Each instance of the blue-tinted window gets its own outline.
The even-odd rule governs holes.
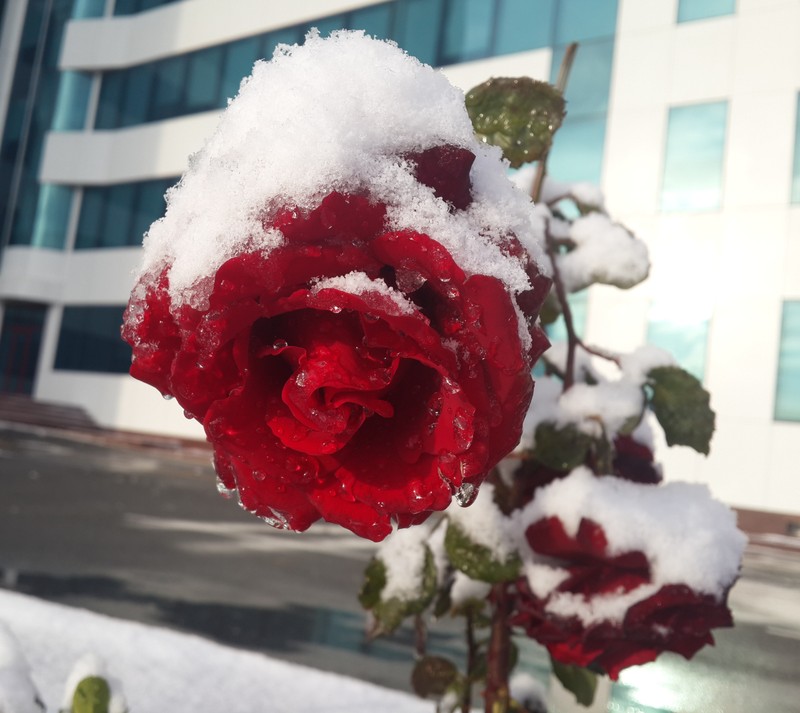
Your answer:
[[[350,29],[360,29],[365,31],[369,35],[381,39],[388,39],[391,37],[392,23],[392,14],[393,6],[390,4],[382,4],[357,10],[351,13],[350,21],[348,25]]]
[[[720,16],[733,14],[736,9],[736,0],[679,0],[678,7],[678,22],[687,22]]]
[[[111,129],[120,126],[120,108],[122,104],[125,85],[126,71],[113,71],[102,74],[101,89],[95,121],[95,128],[100,129]]]
[[[61,73],[60,78],[54,116],[52,122],[52,129],[57,131],[82,130],[85,125],[88,102],[92,81],[91,75],[83,72],[65,71]]]
[[[221,95],[227,98],[234,98],[238,92],[242,79],[250,74],[255,61],[260,58],[261,41],[259,37],[251,37],[236,42],[230,45],[226,53],[220,88]]]
[[[554,20],[555,0],[501,0],[498,8],[496,22],[495,51],[498,55],[507,54],[551,46],[551,37]]]
[[[587,181],[597,184],[601,182],[606,122],[605,117],[591,118],[572,118],[568,115],[566,120],[557,133],[548,160],[548,172],[555,179],[560,181],[575,182]]]
[[[186,109],[190,112],[213,109],[217,106],[219,99],[221,73],[223,60],[223,47],[213,47],[202,51],[193,53],[190,57],[187,73],[186,98]]]
[[[800,203],[800,94],[798,94],[797,106],[795,119],[796,123],[795,135],[794,156],[792,184],[791,199],[793,203]]]
[[[440,31],[443,15],[443,0],[406,0],[398,4],[396,11],[396,17],[395,38],[400,47],[423,62],[433,65],[437,64]]]
[[[35,247],[58,249],[64,248],[71,209],[73,196],[73,188],[65,186],[50,184],[42,184],[40,188],[30,244]]]
[[[704,319],[682,321],[675,321],[664,319],[651,318],[648,324],[646,341],[671,353],[679,365],[699,379],[703,380],[705,371],[708,325],[708,321]]]
[[[106,0],[75,0],[73,6],[72,19],[83,19],[103,16],[105,11]]]
[[[75,249],[87,249],[136,246],[140,245],[144,234],[152,223],[164,214],[165,206],[164,195],[169,187],[174,184],[176,179],[168,178],[109,186],[84,188],[75,244]]]
[[[121,125],[127,126],[145,122],[147,118],[151,95],[155,77],[152,64],[145,64],[128,70],[126,79],[124,95],[120,109],[121,115]]]
[[[65,370],[116,373],[128,373],[131,361],[131,348],[120,338],[120,329],[124,309],[123,305],[115,306],[68,306],[64,308],[56,353],[54,368]]]
[[[43,305],[24,303],[6,302],[3,310],[2,321],[2,330],[0,334],[0,392],[9,393],[32,394],[34,385],[43,329],[47,308]]]
[[[151,106],[148,113],[150,120],[157,120],[170,118],[184,113],[182,99],[186,73],[187,55],[183,55],[159,62],[156,71],[155,87]]]
[[[494,11],[493,3],[482,0],[451,0],[447,3],[444,22],[443,45],[440,52],[440,61],[444,64],[450,64],[487,56],[491,50],[493,17]]]
[[[565,94],[568,116],[574,117],[607,112],[610,87],[614,45],[612,40],[605,41],[587,42],[580,45],[575,56],[569,75]],[[553,49],[550,83],[556,83],[565,49],[564,45]]]
[[[679,107],[673,107],[669,113],[662,195],[662,209],[666,211],[684,211],[713,210],[720,206],[722,194],[722,183],[727,113],[726,101]]]
[[[559,0],[556,18],[554,44],[565,44],[606,37],[613,37],[615,33],[617,12],[617,0]]]
[[[114,15],[128,15],[146,11],[164,5],[178,1],[176,0],[116,0],[114,7]]]
[[[784,302],[783,308],[775,405],[775,420],[800,421],[800,301]]]

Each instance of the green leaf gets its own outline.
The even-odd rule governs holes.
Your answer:
[[[104,678],[96,676],[91,676],[83,679],[79,682],[73,695],[72,704],[70,713],[108,713],[111,695],[110,688],[107,682]]]
[[[429,547],[425,544],[423,570],[420,588],[416,595],[408,599],[402,599],[397,597],[383,598],[382,594],[386,584],[386,564],[377,557],[372,559],[365,570],[365,580],[359,595],[359,601],[365,609],[371,610],[377,624],[374,634],[391,633],[400,626],[405,618],[411,615],[421,613],[430,605],[437,591],[437,579],[434,559]]]
[[[428,655],[423,657],[417,661],[411,675],[411,684],[415,694],[422,698],[433,697],[440,698],[452,686],[459,676],[456,666],[446,658]]]
[[[700,453],[708,455],[715,426],[715,413],[710,407],[710,396],[698,379],[679,367],[670,366],[655,368],[648,373],[648,384],[652,389],[650,406],[664,431],[668,445],[687,445]]]
[[[533,453],[534,457],[547,467],[567,472],[585,463],[587,454],[593,443],[592,437],[582,432],[572,424],[558,428],[554,423],[545,421],[538,425],[535,432],[535,447]]]
[[[545,156],[550,148],[555,133],[560,126],[566,113],[564,99],[561,93],[548,83],[525,77],[515,78],[493,78],[471,89],[466,95],[466,107],[476,133],[481,140],[501,148],[505,157],[515,169],[524,163],[538,160]]]
[[[372,609],[380,600],[380,594],[386,583],[386,569],[384,563],[379,559],[373,558],[368,564],[365,570],[365,578],[358,596],[359,601],[364,609]]]
[[[552,668],[554,673],[563,686],[574,695],[578,703],[587,707],[592,704],[597,686],[597,675],[588,669],[572,665],[562,664],[551,657]]]
[[[452,565],[473,579],[486,582],[495,583],[513,580],[517,578],[521,562],[517,554],[513,553],[511,557],[504,561],[496,560],[491,550],[486,546],[473,542],[460,526],[456,524],[451,520],[448,524],[445,540],[445,548],[449,559]]]

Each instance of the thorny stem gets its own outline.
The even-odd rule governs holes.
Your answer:
[[[485,713],[508,713],[510,699],[509,686],[511,639],[511,630],[508,622],[510,617],[512,606],[511,598],[507,583],[501,583],[493,585],[490,599],[493,604],[493,611],[489,644],[487,655],[487,685],[485,693]]]
[[[467,648],[466,679],[462,696],[462,702],[461,707],[462,713],[470,713],[471,709],[472,699],[471,695],[473,678],[477,662],[477,656],[478,652],[474,632],[474,613],[470,608],[466,614],[466,638]]]
[[[578,43],[571,43],[566,49],[560,65],[555,87],[563,94],[565,90],[570,71],[578,48]],[[531,196],[534,202],[539,202],[546,171],[547,153],[545,153],[538,162],[535,176],[531,192]]]
[[[420,658],[425,657],[427,650],[427,628],[421,614],[417,614],[415,618],[415,649],[416,655]]]

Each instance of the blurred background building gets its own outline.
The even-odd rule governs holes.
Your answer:
[[[625,351],[649,340],[672,351],[711,391],[718,424],[709,459],[679,448],[664,457],[668,477],[707,482],[718,497],[746,509],[800,513],[800,44],[800,0],[292,0],[0,0],[0,247],[0,392],[83,406],[102,426],[202,438],[202,430],[151,389],[126,376],[131,353],[119,338],[119,327],[146,227],[164,211],[164,194],[216,126],[217,116],[257,58],[269,58],[277,44],[299,42],[310,27],[363,29],[379,38],[390,38],[425,62],[440,67],[464,90],[494,75],[553,79],[567,43],[581,43],[567,89],[568,115],[548,164],[554,178],[601,184],[611,214],[648,242],[654,263],[650,280],[628,293],[596,287],[574,303],[590,341]]]

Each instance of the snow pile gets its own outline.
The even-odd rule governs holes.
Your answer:
[[[167,711],[202,713],[251,713],[258,710],[273,713],[371,713],[382,710],[397,713],[430,713],[430,703],[411,696],[347,678],[277,661],[264,656],[219,645],[200,638],[47,603],[25,596],[0,590],[0,612],[10,626],[30,664],[43,699],[49,703],[48,713],[54,713],[73,663],[89,651],[95,651],[113,666],[114,672],[124,684],[131,713],[163,713]],[[42,713],[38,707],[30,713]],[[7,648],[0,642],[0,652]]]
[[[279,209],[311,209],[329,192],[364,193],[387,205],[387,229],[413,229],[431,236],[446,248],[465,272],[499,277],[514,295],[531,287],[520,260],[502,253],[501,241],[512,232],[528,247],[538,247],[530,201],[508,181],[499,149],[480,143],[474,136],[461,91],[450,84],[443,74],[405,54],[396,45],[366,37],[363,32],[336,31],[326,40],[312,30],[303,46],[278,46],[271,62],[259,61],[223,115],[217,129],[203,149],[192,157],[188,171],[167,196],[167,215],[152,225],[144,241],[143,274],[154,276],[169,265],[170,290],[174,308],[186,302],[201,308],[208,294],[202,278],[212,275],[226,260],[242,252],[256,250],[268,253],[283,242],[280,232],[265,228]],[[412,165],[404,156],[445,143],[468,149],[477,156],[471,170],[473,202],[466,210],[450,212],[448,204],[415,179]]]
[[[468,536],[471,542],[488,548],[498,561],[505,561],[514,555],[516,550],[516,537],[512,521],[503,514],[494,502],[494,486],[489,483],[484,483],[481,488],[475,500],[468,508],[456,507],[451,506],[447,511],[449,522],[455,525]]]
[[[376,558],[383,562],[386,572],[386,583],[381,592],[381,598],[385,601],[394,598],[408,600],[417,597],[422,588],[426,553],[426,544],[431,532],[430,524],[422,524],[414,527],[396,530],[382,542],[376,554]]]
[[[42,713],[44,707],[41,703],[37,690],[31,677],[31,670],[16,638],[10,629],[0,621],[0,710],[4,713]]]

